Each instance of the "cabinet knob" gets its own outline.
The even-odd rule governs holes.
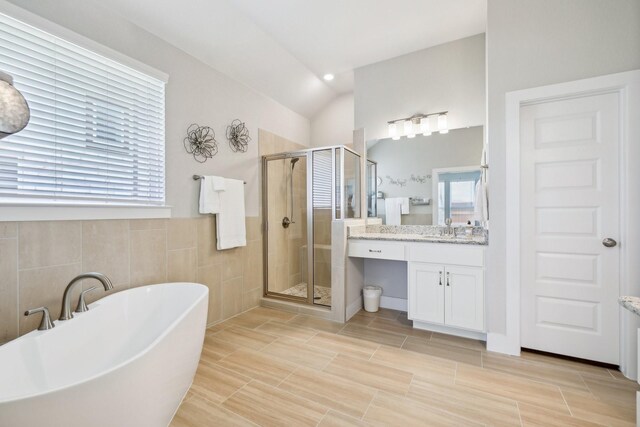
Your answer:
[[[447,278],[446,276],[446,286],[450,286],[450,274],[448,271],[446,274]]]

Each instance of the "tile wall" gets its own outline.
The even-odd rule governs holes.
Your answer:
[[[215,217],[209,217],[159,220],[49,221],[37,222],[0,222],[0,344],[36,329],[40,316],[24,317],[24,310],[47,305],[54,320],[59,316],[63,291],[70,280],[82,272],[95,271],[102,272],[111,278],[116,292],[129,288],[149,284],[182,281],[203,283],[210,288],[208,324],[228,318],[257,305],[262,294],[262,237],[259,217],[247,218],[247,247],[222,251],[216,250],[215,229]],[[104,291],[100,288],[88,296],[89,301],[104,297]],[[96,285],[96,281],[84,281],[84,289]],[[74,298],[75,303],[79,289]]]

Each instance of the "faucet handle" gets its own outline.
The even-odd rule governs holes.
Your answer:
[[[85,294],[90,292],[98,288],[97,286],[94,286],[81,292],[75,312],[78,313],[85,312],[89,310],[89,309],[86,304],[85,299]]]
[[[32,309],[25,311],[24,315],[29,316],[36,313],[42,312],[43,314],[40,325],[39,324],[38,330],[48,330],[53,328],[56,326],[52,323],[49,311],[47,307],[40,307],[38,308]]]

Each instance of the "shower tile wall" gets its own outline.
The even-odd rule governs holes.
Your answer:
[[[25,317],[21,313],[30,308],[48,306],[54,319],[58,317],[63,292],[68,282],[81,272],[92,271],[103,272],[112,279],[116,291],[149,284],[180,281],[204,283],[210,290],[208,324],[215,323],[258,305],[262,290],[262,239],[259,218],[247,218],[247,247],[217,252],[215,236],[215,217],[209,216],[199,218],[143,220],[9,222],[0,223],[0,344],[15,338],[36,328],[39,322],[38,316]],[[90,302],[105,295],[101,289],[87,296]],[[87,280],[83,285],[85,289],[96,284]]]
[[[314,232],[314,237],[315,241],[314,245],[315,251],[314,264],[315,286],[331,287],[331,209],[315,209]]]

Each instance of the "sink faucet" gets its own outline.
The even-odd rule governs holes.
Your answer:
[[[445,234],[449,236],[450,235],[455,234],[453,227],[451,226],[452,224],[452,220],[451,218],[447,218],[446,217],[445,222],[446,227]]]
[[[65,290],[63,296],[61,312],[59,320],[68,320],[74,317],[71,308],[71,294],[76,284],[85,279],[95,279],[101,282],[106,292],[114,288],[108,277],[101,273],[93,272],[80,274],[70,281]]]

